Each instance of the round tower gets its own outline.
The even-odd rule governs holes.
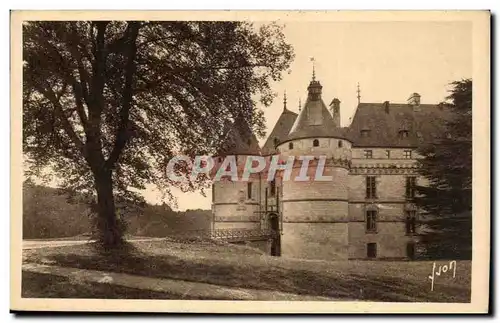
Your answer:
[[[289,156],[295,156],[294,166],[289,180],[283,180],[282,189],[283,220],[282,235],[282,255],[288,257],[320,259],[348,259],[348,178],[351,155],[351,143],[344,134],[344,130],[333,119],[321,97],[322,87],[320,83],[313,78],[308,87],[308,95],[306,103],[296,120],[286,139],[279,144],[278,148],[281,160],[285,162]],[[308,161],[308,168],[303,167]],[[283,171],[279,174],[284,175]]]
[[[249,156],[260,156],[260,150],[257,139],[244,119],[237,119],[227,131],[226,138],[222,148],[217,155],[213,157],[215,163],[213,175],[214,180],[212,186],[212,201],[213,229],[253,229],[260,228],[260,182],[251,177],[248,181],[241,181],[242,174],[245,166],[246,161]],[[237,180],[232,180],[229,175],[218,178],[215,172],[227,170],[236,167]]]

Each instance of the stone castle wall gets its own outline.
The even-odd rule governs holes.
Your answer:
[[[213,182],[213,193],[212,209],[213,215],[213,229],[257,229],[261,227],[260,212],[262,203],[261,190],[262,183],[251,179],[247,182],[243,181],[231,181],[225,179]],[[238,156],[238,167],[241,167],[246,161],[246,156]],[[248,195],[249,182],[251,182],[251,196]]]
[[[283,182],[283,214],[282,255],[288,257],[335,260],[348,258],[348,162],[350,158],[350,143],[342,139],[330,138],[319,138],[319,147],[313,147],[313,139],[302,139],[293,141],[293,149],[289,149],[289,142],[278,147],[283,158],[290,156],[310,155],[315,157],[326,156],[324,169],[321,175],[333,177],[331,181],[320,181],[315,177],[319,163],[318,159],[310,161],[310,167],[306,174],[310,180],[302,181],[293,180],[300,175],[302,161],[296,161],[290,180]],[[343,142],[339,148],[338,141]]]
[[[392,258],[405,258],[407,254],[407,244],[416,241],[416,237],[406,234],[405,219],[405,211],[408,206],[405,196],[406,176],[416,176],[415,158],[417,153],[412,152],[412,159],[403,158],[405,149],[372,148],[373,159],[364,158],[364,148],[352,148],[348,141],[332,138],[318,138],[320,142],[319,147],[313,147],[313,139],[301,139],[293,141],[293,150],[286,142],[279,146],[280,159],[285,160],[289,156],[309,155],[314,156],[327,156],[327,160],[323,175],[333,177],[333,181],[293,181],[300,170],[300,162],[294,166],[290,181],[281,182],[283,174],[279,172],[276,181],[276,196],[268,195],[268,206],[274,205],[279,194],[282,219],[281,251],[284,257],[304,258],[334,260],[339,259],[367,259],[367,243],[377,243],[377,259]],[[247,182],[218,182],[214,184],[215,190],[213,207],[214,217],[214,228],[231,228],[246,229],[267,228],[268,224],[264,211],[266,186],[270,191],[270,184],[267,180],[267,174],[263,174],[262,179],[252,184],[252,199],[247,199]],[[366,232],[366,209],[377,209],[377,232]],[[377,184],[377,199],[366,200],[366,176],[375,176]],[[316,168],[312,166],[308,174],[313,179]],[[390,150],[390,158],[386,158],[386,150]],[[314,160],[311,165],[316,166],[318,161]],[[338,142],[343,141],[340,148]]]

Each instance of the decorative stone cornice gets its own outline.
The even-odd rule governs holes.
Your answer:
[[[352,165],[349,173],[355,175],[360,174],[391,174],[389,175],[398,174],[416,174],[419,168],[417,164],[393,164],[376,163],[372,164],[362,164]]]
[[[327,167],[340,167],[348,169],[351,167],[351,163],[350,159],[346,158],[337,158],[331,157],[325,159],[325,163],[324,166]],[[315,158],[309,161],[308,165],[310,168],[314,168],[318,166],[319,162],[320,159],[316,156]],[[294,161],[293,168],[295,169],[299,169],[303,166],[303,161],[296,158]],[[286,164],[286,160],[281,162],[281,164]]]
[[[214,219],[215,222],[260,222],[260,216],[256,215],[244,216],[237,216],[231,215],[229,216],[215,216]]]

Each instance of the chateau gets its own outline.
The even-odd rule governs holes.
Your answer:
[[[272,254],[287,257],[331,260],[344,259],[413,259],[416,255],[419,228],[418,223],[419,211],[412,202],[415,193],[414,186],[424,178],[418,178],[416,170],[417,146],[440,135],[440,128],[447,113],[441,105],[420,104],[420,94],[412,93],[407,103],[359,103],[351,124],[347,127],[340,127],[340,100],[335,97],[327,108],[322,98],[322,86],[314,77],[309,85],[307,100],[298,115],[287,109],[285,100],[282,113],[264,145],[260,147],[256,138],[247,125],[236,122],[227,134],[228,143],[217,156],[236,155],[238,166],[245,162],[245,156],[278,156],[284,162],[291,156],[314,156],[309,165],[317,164],[320,156],[327,156],[323,174],[332,177],[332,181],[283,181],[281,172],[270,182],[265,175],[254,181],[214,181],[212,195],[213,229],[272,229],[279,233],[279,239],[270,248]],[[291,178],[298,175],[301,166],[294,165]]]

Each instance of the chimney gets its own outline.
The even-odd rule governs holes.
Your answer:
[[[387,114],[389,113],[390,102],[388,101],[384,101],[383,105],[384,109]]]
[[[407,103],[412,106],[419,106],[420,104],[420,98],[421,98],[420,94],[416,93],[412,93],[409,98],[408,97]]]
[[[334,98],[330,104],[331,111],[334,122],[336,126],[336,127],[340,127],[340,104],[341,102],[338,98]]]

